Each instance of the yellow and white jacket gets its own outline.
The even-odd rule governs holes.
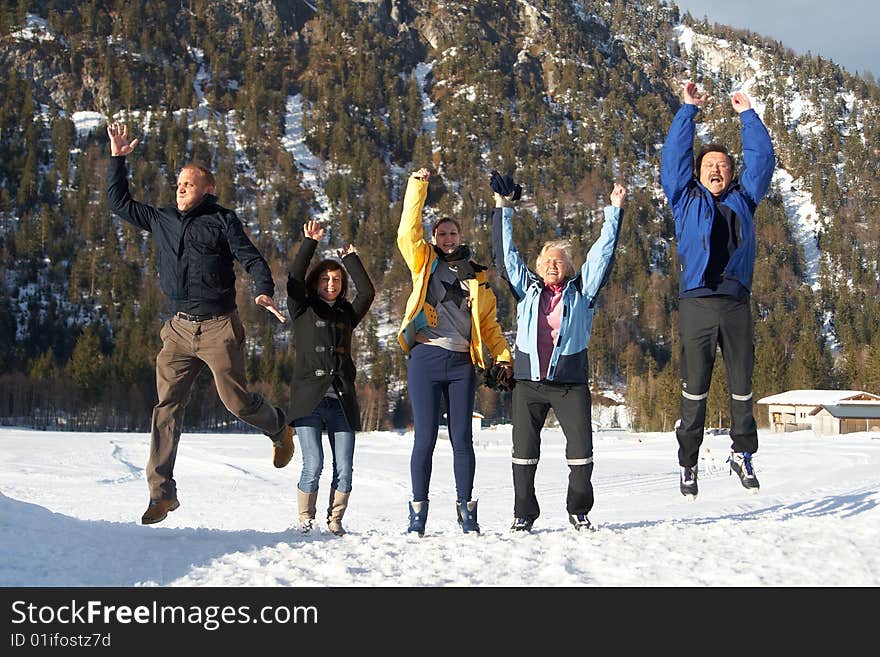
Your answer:
[[[398,340],[405,353],[409,353],[415,342],[416,335],[423,326],[436,326],[437,318],[436,311],[426,300],[430,276],[437,264],[438,257],[432,245],[425,240],[421,217],[427,193],[428,182],[411,176],[408,180],[397,238],[397,245],[412,275],[413,289],[408,299],[398,335]],[[496,316],[496,298],[489,284],[485,267],[476,266],[476,278],[467,280],[471,318],[470,354],[473,364],[486,369],[493,363],[512,362],[509,346],[503,335]],[[487,362],[486,351],[492,360]]]

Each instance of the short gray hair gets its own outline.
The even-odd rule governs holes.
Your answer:
[[[541,264],[549,250],[557,250],[562,253],[565,266],[565,277],[572,277],[575,273],[575,268],[573,262],[571,250],[572,248],[570,242],[566,240],[554,240],[545,242],[539,254],[536,259],[536,269],[540,269]]]

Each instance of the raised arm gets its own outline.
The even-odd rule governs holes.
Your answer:
[[[508,277],[504,260],[502,226],[503,208],[497,206],[492,210],[491,237],[491,254],[493,264],[503,280],[508,281]]]
[[[375,297],[375,288],[354,246],[350,244],[337,252],[356,287],[356,294],[351,303],[355,314],[354,326],[356,326],[368,311]]]
[[[426,198],[430,173],[427,169],[423,168],[412,174],[408,180],[405,193],[402,213],[397,235],[397,245],[407,265],[411,272],[420,271],[425,264],[431,247],[424,238],[424,231],[422,227],[422,211]]]
[[[775,167],[775,153],[770,136],[766,128],[751,105],[750,101],[744,93],[738,92],[732,95],[731,102],[734,110],[738,112],[742,123],[741,133],[743,149],[743,169],[740,175],[740,182],[743,189],[752,201],[756,205],[763,199],[769,188]]]
[[[694,177],[693,166],[694,118],[702,105],[707,101],[707,95],[697,96],[697,86],[688,80],[683,89],[683,103],[674,117],[662,149],[661,168],[661,183],[670,205],[674,212]]]
[[[507,281],[514,296],[520,301],[525,295],[525,290],[528,285],[529,273],[513,242],[512,231],[512,219],[515,213],[514,205],[522,197],[522,186],[515,183],[512,177],[508,175],[503,176],[494,170],[490,173],[489,184],[493,192],[495,206],[492,217],[492,255],[493,261],[502,278]]]
[[[319,243],[325,232],[318,222],[310,220],[303,226],[304,240],[288,272],[287,288],[288,300],[288,312],[291,318],[295,318],[305,306],[307,294],[305,285],[306,273]]]
[[[503,261],[507,279],[510,284],[511,288],[518,300],[524,298],[526,289],[530,281],[530,274],[513,241],[513,232],[512,219],[514,212],[512,207],[506,207],[501,209],[501,225]]]
[[[492,260],[502,279],[509,282],[504,259],[502,229],[503,207],[513,207],[516,201],[520,199],[522,194],[522,186],[515,184],[511,176],[503,176],[497,171],[493,170],[490,174],[489,183],[493,192],[495,207],[492,214],[491,239]]]
[[[583,284],[582,293],[592,307],[598,293],[609,277],[618,240],[623,213],[622,207],[628,191],[621,185],[615,183],[611,196],[611,205],[605,207],[605,220],[599,237],[590,249],[581,270]]]
[[[143,230],[152,232],[153,222],[157,220],[159,214],[157,209],[149,205],[133,200],[129,191],[128,178],[125,156],[131,153],[138,143],[138,138],[129,142],[127,127],[117,123],[110,123],[106,129],[110,140],[111,157],[107,173],[107,198],[111,211],[126,221]]]

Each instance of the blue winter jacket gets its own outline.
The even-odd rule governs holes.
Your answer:
[[[564,283],[562,300],[563,308],[559,334],[551,356],[546,380],[558,383],[589,383],[588,352],[596,296],[609,275],[619,234],[622,209],[607,205],[601,234],[590,250],[580,271]],[[525,265],[513,242],[512,218],[514,213],[513,208],[503,208],[501,224],[503,263],[510,286],[517,299],[517,330],[514,358],[514,375],[516,379],[538,381],[542,380],[539,362],[537,339],[541,292],[544,287],[542,279]]]
[[[710,256],[709,244],[716,202],[709,190],[700,183],[694,171],[694,118],[699,108],[692,104],[683,104],[675,115],[662,150],[661,182],[674,216],[677,245],[679,276],[679,295],[705,285],[704,275]],[[731,209],[736,217],[731,229],[735,249],[731,255],[723,275],[736,280],[751,292],[755,255],[754,213],[758,204],[768,192],[775,166],[775,154],[769,134],[754,109],[749,108],[739,114],[742,123],[743,169],[717,201]]]

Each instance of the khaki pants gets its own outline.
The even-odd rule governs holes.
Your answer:
[[[248,391],[246,381],[244,347],[245,331],[236,311],[201,323],[181,319],[176,316],[165,322],[160,332],[163,346],[156,359],[156,376],[158,399],[152,415],[150,452],[147,467],[147,478],[151,499],[163,499],[176,498],[176,485],[173,474],[185,407],[194,381],[205,365],[211,369],[218,394],[225,407],[235,416],[273,438],[281,434],[287,423],[285,413],[264,400],[262,396]]]

